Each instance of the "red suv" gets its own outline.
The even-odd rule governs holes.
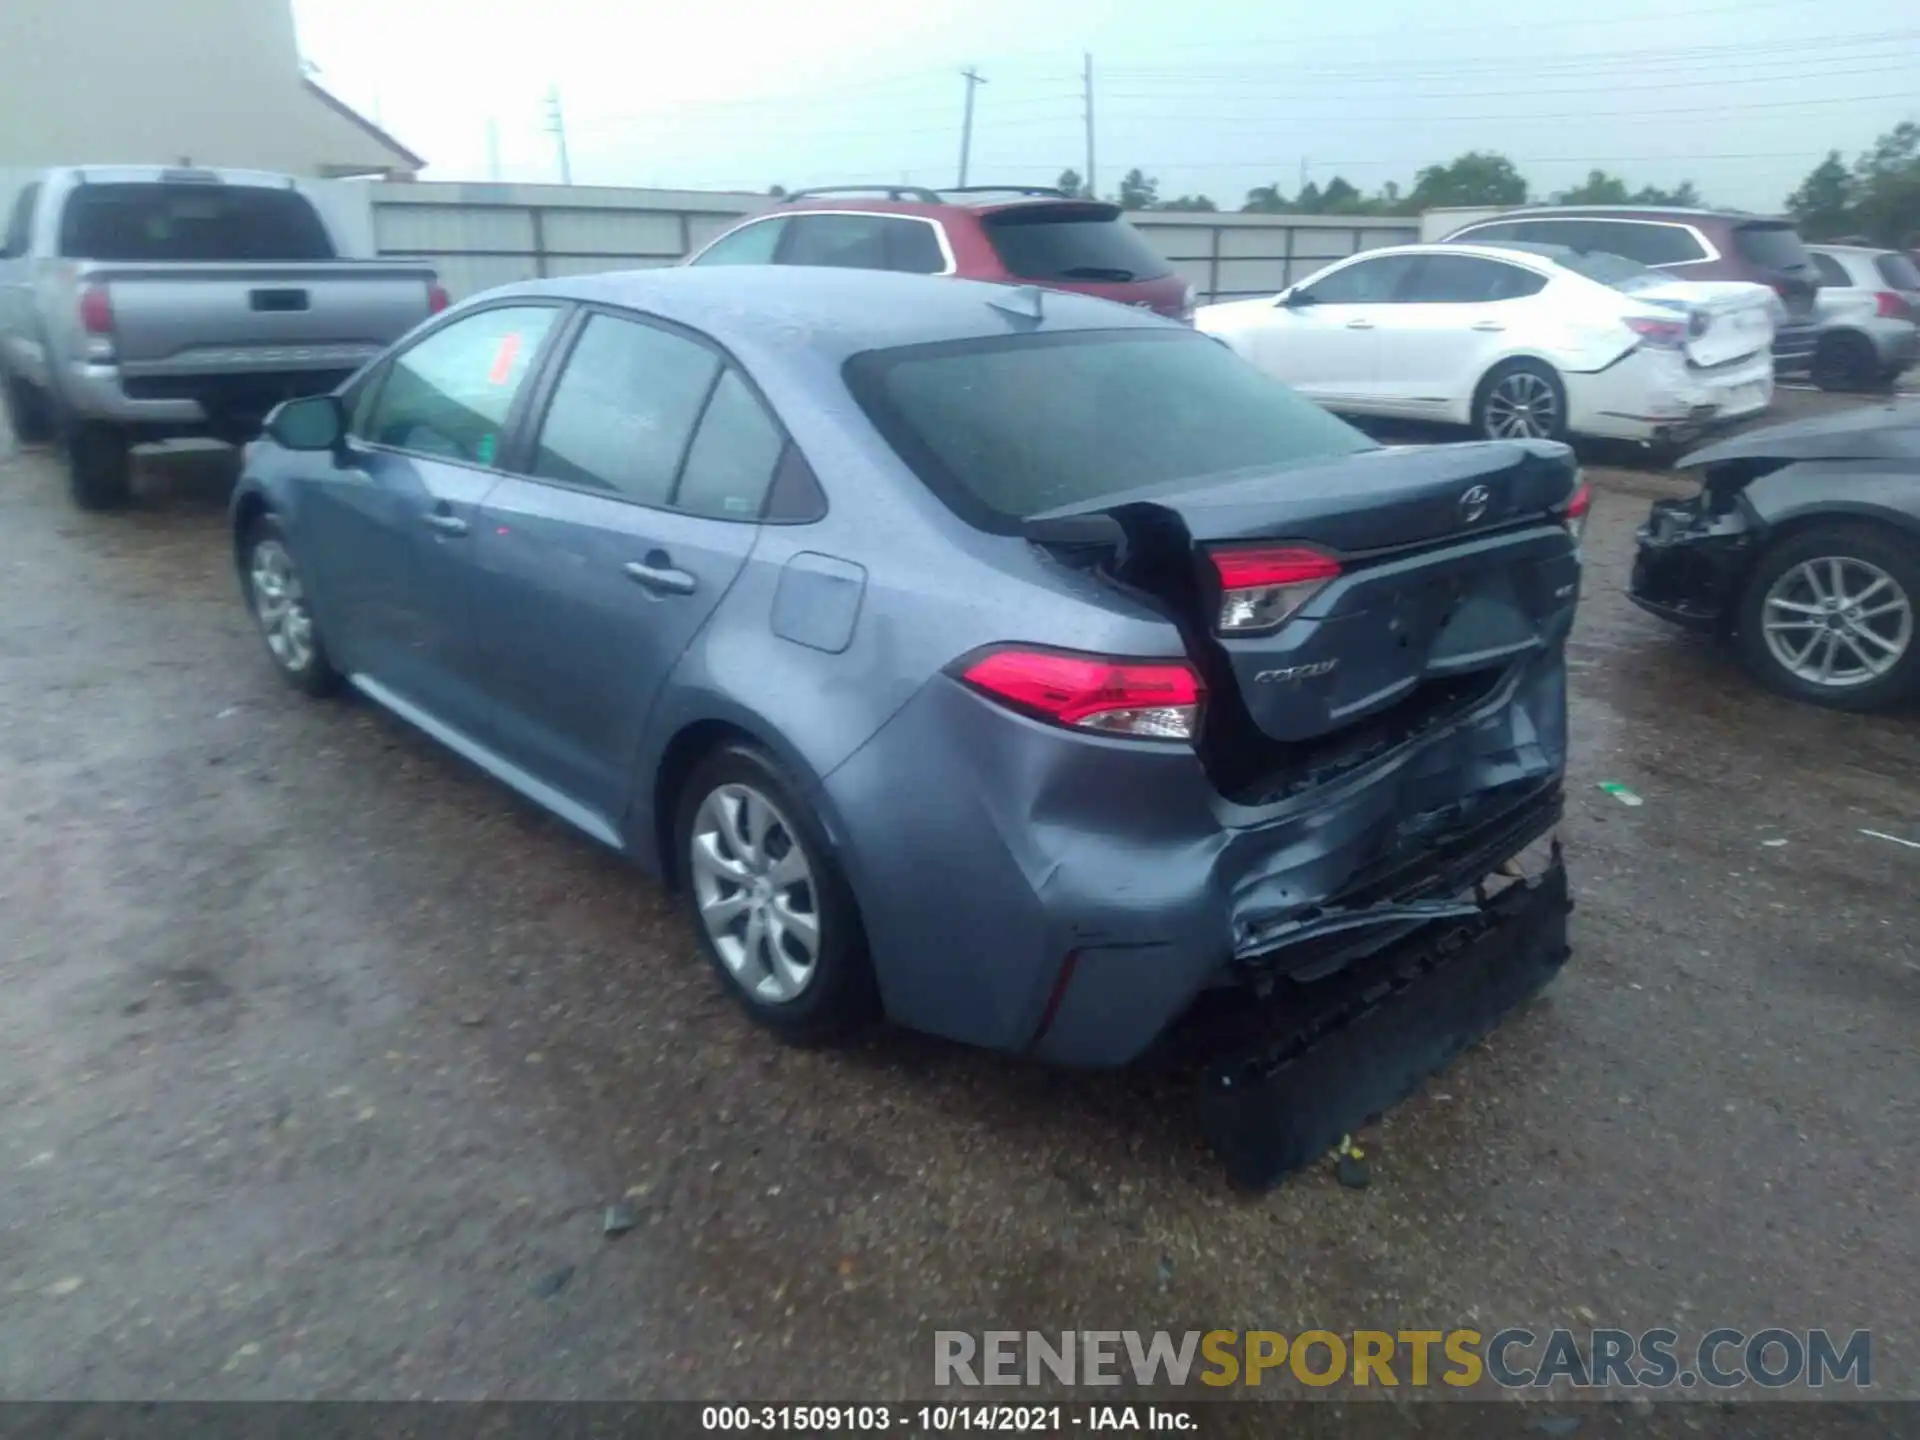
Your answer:
[[[689,257],[686,264],[787,264],[879,269],[1016,284],[1027,283],[1114,300],[1192,323],[1195,292],[1109,202],[1069,197],[1063,191],[1030,187],[963,187],[945,191],[902,187],[830,187],[797,192],[778,208],[744,221]]]

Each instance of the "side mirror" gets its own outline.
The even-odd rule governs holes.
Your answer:
[[[339,445],[346,433],[346,416],[338,397],[330,394],[286,401],[275,407],[265,419],[264,432],[278,444],[288,450],[309,452],[330,451]]]
[[[1287,308],[1299,308],[1316,303],[1310,292],[1302,288],[1296,287],[1283,291],[1275,304]]]

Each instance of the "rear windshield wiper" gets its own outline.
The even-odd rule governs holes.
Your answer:
[[[1138,276],[1131,270],[1118,267],[1086,266],[1076,266],[1063,269],[1059,272],[1062,278],[1122,282],[1135,280]]]

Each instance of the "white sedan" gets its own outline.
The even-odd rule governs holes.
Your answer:
[[[1685,282],[1621,257],[1552,245],[1415,245],[1367,251],[1328,267],[1277,296],[1204,306],[1195,324],[1276,377],[1334,411],[1465,424],[1491,438],[1601,436],[1644,441],[1680,441],[1715,423],[1764,410],[1773,398],[1774,297],[1766,287],[1742,282]]]

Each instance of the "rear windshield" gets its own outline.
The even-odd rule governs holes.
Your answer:
[[[1884,281],[1895,289],[1904,290],[1920,290],[1920,270],[1907,255],[1891,252],[1877,257],[1877,267]]]
[[[1733,230],[1735,241],[1741,254],[1752,264],[1775,270],[1791,270],[1809,267],[1810,259],[1796,230],[1789,225],[1744,225]]]
[[[318,261],[334,259],[333,245],[309,201],[295,190],[205,183],[83,184],[68,196],[61,219],[60,252],[63,257],[119,262]]]
[[[1024,518],[1062,506],[1102,499],[1142,487],[1254,467],[1278,467],[1375,448],[1372,441],[1239,358],[1223,345],[1198,333],[1125,330],[1002,337],[869,352],[848,362],[847,379],[862,407],[908,464],[962,518],[982,529],[1011,534]]]
[[[1553,257],[1562,268],[1620,291],[1629,293],[1670,283],[1671,276],[1634,260],[1605,252],[1565,250]]]
[[[1016,277],[1037,281],[1127,282],[1162,278],[1172,273],[1171,267],[1128,222],[1111,212],[1085,207],[1043,206],[993,213],[981,217],[987,235],[1006,270]]]

